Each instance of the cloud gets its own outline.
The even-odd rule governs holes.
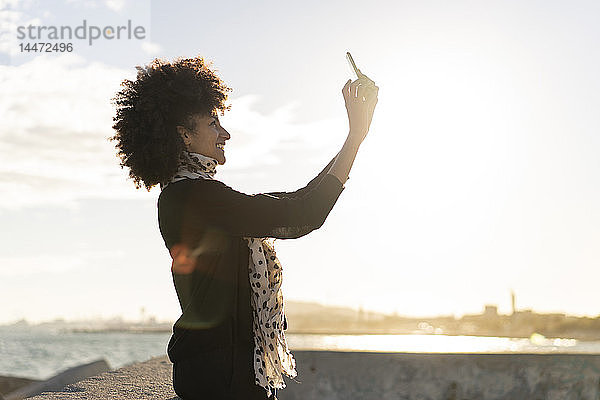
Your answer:
[[[116,12],[118,12],[122,11],[125,5],[125,0],[105,0],[105,5],[110,9]]]
[[[112,135],[112,116],[114,111],[110,101],[123,78],[130,77],[135,73],[97,63],[90,63],[77,55],[66,54],[55,57],[40,56],[20,66],[0,66],[0,73],[3,77],[3,95],[0,99],[0,114],[4,116],[0,126],[0,180],[3,186],[10,188],[0,200],[0,208],[11,208],[37,204],[57,204],[70,201],[79,197],[132,196],[124,183],[126,172],[120,170],[113,145],[106,139]]]
[[[142,50],[147,54],[152,56],[156,56],[163,51],[162,46],[161,46],[157,43],[149,41],[143,41],[141,45]]]
[[[41,19],[32,17],[28,12],[32,5],[32,1],[0,0],[0,56],[11,57],[21,54],[18,47],[16,38],[17,26],[37,25],[41,24]]]
[[[17,256],[8,256],[0,257],[0,277],[5,278],[36,276],[40,274],[60,274],[81,268],[90,264],[91,260],[97,263],[99,259],[107,262],[123,256],[124,251],[112,249],[110,250],[93,250],[79,251],[75,254],[68,255],[62,254],[40,254],[34,255],[30,254]],[[36,249],[31,249],[32,253],[36,252]]]
[[[7,8],[12,8],[16,7],[19,3],[23,3],[23,1],[17,0],[0,0],[0,10],[9,9]]]
[[[38,274],[43,272],[62,273],[75,269],[83,265],[83,260],[76,257],[38,255],[36,256],[10,257],[5,257],[1,258],[3,267],[0,271],[0,276],[6,278],[20,276],[29,276]]]
[[[230,150],[235,152],[236,158],[231,161],[230,168],[237,169],[244,169],[257,164],[257,159],[262,160],[266,164],[280,163],[286,158],[280,153],[292,149],[298,152],[298,156],[307,159],[320,158],[321,155],[330,151],[332,145],[339,143],[343,133],[342,127],[344,122],[343,118],[336,118],[294,123],[299,105],[295,103],[283,105],[268,113],[261,113],[256,110],[256,105],[262,100],[260,95],[245,95],[232,100],[231,110],[221,117],[221,121],[232,135]]]
[[[0,127],[0,183],[6,190],[0,200],[0,208],[11,209],[36,205],[59,205],[74,206],[78,198],[137,198],[156,195],[136,188],[127,176],[128,170],[120,168],[114,144],[107,139],[115,133],[112,129],[114,110],[111,100],[124,78],[135,79],[135,69],[126,70],[87,60],[73,53],[52,57],[39,56],[21,66],[0,66],[0,73],[3,77],[3,95],[0,99],[0,113],[3,117]],[[228,161],[222,168],[222,180],[231,179],[230,185],[240,183],[243,189],[254,190],[263,177],[269,177],[269,183],[287,185],[305,181],[311,172],[318,171],[343,142],[343,121],[335,120],[314,121],[300,124],[291,122],[295,116],[296,104],[284,105],[267,114],[255,111],[255,104],[260,98],[256,96],[245,96],[232,99],[232,109],[221,120],[233,137],[226,148]]]
[[[312,173],[318,172],[340,148],[344,140],[345,122],[343,118],[335,118],[295,123],[298,105],[293,103],[281,106],[268,113],[261,113],[256,110],[256,104],[262,99],[256,95],[248,95],[232,99],[232,109],[221,118],[222,125],[231,133],[231,138],[226,147],[227,163],[221,169],[222,180],[246,192],[258,192],[266,189],[287,190],[296,189],[299,184],[305,184]]]
[[[64,1],[68,4],[75,4],[82,7],[89,8],[97,8],[99,3],[95,0],[66,0]]]

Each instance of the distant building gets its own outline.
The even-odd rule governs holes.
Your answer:
[[[511,292],[511,301],[512,311],[512,315],[514,315],[516,311],[516,302],[515,293],[512,289]]]
[[[494,318],[498,317],[498,310],[496,305],[485,305],[483,316],[487,318]]]

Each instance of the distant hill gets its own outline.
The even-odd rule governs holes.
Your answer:
[[[288,323],[288,333],[352,333],[365,332],[365,323],[382,322],[386,320],[389,316],[385,314],[368,311],[356,310],[351,308],[338,306],[328,306],[313,302],[286,301],[285,306],[285,312]]]
[[[328,306],[313,302],[287,301],[285,303],[285,314],[291,317],[295,316],[318,315],[330,315],[348,318],[355,318],[359,315],[359,311],[347,307],[335,306]],[[385,314],[377,314],[383,316]]]
[[[406,317],[338,306],[329,306],[314,302],[290,301],[285,302],[285,312],[288,323],[287,333],[328,334],[434,334],[521,337],[528,338],[533,334],[540,334],[549,338],[572,338],[582,340],[600,340],[600,318],[578,317],[561,314],[539,314],[530,310],[516,311],[508,316],[497,313],[497,307],[488,305],[481,314],[465,315],[460,318],[452,316],[422,317]],[[24,320],[5,326],[11,329],[47,328],[70,331],[90,332],[111,331],[136,332],[172,332],[173,321],[158,321],[151,316],[141,321],[128,321],[118,317],[106,320],[84,320],[74,321],[56,320],[38,324],[30,324]]]

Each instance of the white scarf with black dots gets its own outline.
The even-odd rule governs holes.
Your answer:
[[[276,255],[273,242],[266,238],[254,238],[244,237],[248,244],[250,252],[249,263],[249,278],[251,286],[251,302],[253,310],[254,358],[255,383],[265,389],[269,397],[273,390],[285,388],[283,373],[291,378],[296,377],[295,360],[288,347],[283,328],[284,320],[284,302],[281,288],[282,278],[282,267]],[[184,151],[180,158],[180,165],[175,175],[162,189],[171,183],[186,179],[215,179],[217,160],[198,153]]]

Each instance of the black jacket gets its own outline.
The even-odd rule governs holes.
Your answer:
[[[172,362],[193,362],[219,349],[228,354],[233,353],[231,375],[236,376],[236,350],[253,348],[251,294],[248,274],[249,248],[243,237],[271,237],[284,239],[301,237],[321,226],[343,190],[343,186],[337,178],[326,173],[333,160],[307,186],[295,192],[281,192],[247,195],[237,191],[216,180],[188,179],[169,184],[161,193],[158,200],[158,216],[160,230],[166,246],[173,256],[172,275],[182,311],[181,317],[176,321],[168,349],[168,355]]]

